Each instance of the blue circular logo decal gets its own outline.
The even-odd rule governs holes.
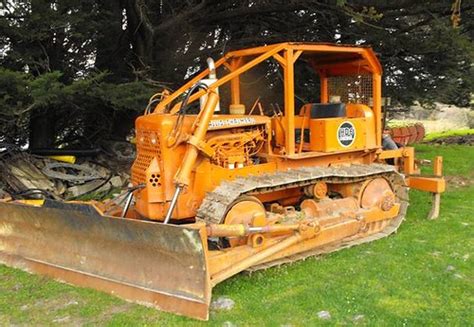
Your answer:
[[[339,144],[344,147],[348,147],[352,145],[354,143],[356,136],[356,130],[354,126],[351,122],[346,121],[342,123],[339,127],[337,131],[337,136]]]

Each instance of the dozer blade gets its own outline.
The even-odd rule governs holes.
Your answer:
[[[43,274],[68,283],[101,290],[131,301],[153,306],[159,309],[199,319],[207,320],[211,291],[201,230],[151,222],[102,216],[91,205],[50,201],[46,201],[42,207],[11,203],[0,203],[0,262],[31,272]]]

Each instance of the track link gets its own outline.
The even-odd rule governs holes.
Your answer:
[[[197,218],[203,220],[207,223],[216,224],[222,223],[228,209],[237,198],[243,195],[252,195],[272,192],[284,189],[307,186],[319,181],[330,183],[352,183],[364,181],[369,178],[384,177],[389,181],[401,205],[398,217],[391,218],[389,222],[381,231],[365,236],[358,234],[306,252],[293,255],[277,260],[260,264],[246,270],[253,271],[305,259],[309,257],[332,252],[356,245],[373,241],[388,236],[396,231],[405,217],[408,205],[408,191],[403,175],[399,174],[393,166],[380,164],[365,165],[361,164],[354,164],[349,166],[331,167],[306,167],[256,176],[251,176],[224,182],[213,191],[208,193],[197,212]]]
[[[218,224],[222,222],[229,206],[239,197],[243,195],[252,195],[272,192],[284,189],[307,186],[319,181],[323,181],[331,183],[352,183],[364,180],[370,177],[385,177],[389,179],[392,184],[391,177],[399,181],[395,185],[406,186],[402,176],[396,172],[393,166],[378,164],[372,164],[370,165],[355,165],[336,167],[305,167],[256,176],[251,176],[224,182],[213,191],[208,193],[202,203],[197,213],[197,218],[210,223]]]

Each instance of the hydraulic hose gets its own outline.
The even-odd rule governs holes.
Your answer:
[[[180,108],[178,111],[178,117],[174,126],[173,129],[168,137],[169,146],[172,146],[178,139],[181,132],[182,125],[185,117],[187,113],[189,99],[192,94],[196,89],[201,88],[207,90],[207,86],[203,83],[197,83],[191,87],[187,93],[185,97],[181,103]]]
[[[140,184],[136,186],[131,188],[130,188],[126,197],[126,201],[124,207],[122,211],[121,217],[124,218],[126,215],[128,211],[130,206],[133,199],[133,192],[139,189],[141,189],[145,187],[145,184]]]

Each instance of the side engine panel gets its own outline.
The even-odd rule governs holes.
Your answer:
[[[209,128],[204,146],[207,150],[207,156],[200,152],[200,158],[197,162],[190,184],[181,195],[172,219],[179,220],[193,218],[204,196],[223,180],[247,175],[255,170],[255,166],[263,165],[257,154],[269,150],[270,126],[270,118],[257,116],[216,115],[209,124]],[[144,188],[135,192],[136,203],[135,207],[139,215],[148,219],[163,220],[174,192],[175,187],[173,179],[183,159],[186,149],[187,135],[191,134],[196,116],[186,116],[183,123],[180,138],[175,144],[170,145],[168,137],[171,133],[176,122],[176,116],[164,114],[141,116],[136,123],[136,135],[137,157],[132,167],[132,181],[134,185],[145,184]],[[221,173],[215,174],[216,168]]]

